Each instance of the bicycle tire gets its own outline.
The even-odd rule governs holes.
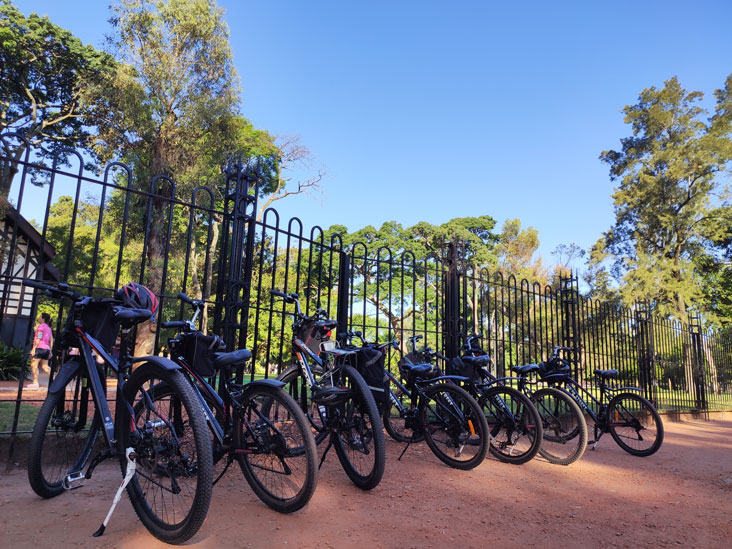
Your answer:
[[[318,445],[326,439],[328,434],[325,425],[325,408],[314,403],[310,399],[310,390],[305,381],[299,365],[292,365],[281,372],[277,379],[285,383],[285,390],[299,405],[306,417],[313,433],[315,441]]]
[[[419,404],[419,418],[423,428],[425,441],[435,456],[450,467],[465,470],[473,469],[484,461],[489,446],[488,425],[481,408],[475,400],[467,391],[456,385],[444,383],[437,383],[426,388]],[[453,456],[448,455],[447,449],[452,450]]]
[[[515,389],[502,385],[496,385],[488,388],[480,393],[479,402],[487,420],[490,437],[490,445],[489,449],[492,455],[501,461],[516,465],[524,464],[534,458],[540,449],[543,433],[541,418],[535,407],[527,397]]]
[[[566,393],[556,388],[542,388],[533,393],[530,398],[539,413],[542,422],[543,436],[539,454],[551,463],[566,466],[570,465],[582,457],[586,449],[588,437],[587,425],[583,414],[577,403]]]
[[[63,481],[67,474],[81,472],[87,463],[99,437],[101,422],[95,411],[94,401],[88,387],[87,378],[82,374],[76,373],[61,390],[48,394],[38,414],[32,434],[28,457],[28,478],[33,491],[40,496],[46,498],[56,497],[64,491]],[[81,404],[86,400],[86,413]]]
[[[127,486],[127,491],[135,512],[145,527],[157,538],[171,544],[183,543],[195,535],[205,520],[211,499],[213,472],[210,433],[200,405],[188,381],[180,371],[164,369],[152,363],[143,363],[131,374],[124,388],[124,402],[118,401],[117,422],[121,468],[124,475],[126,468],[125,448],[132,447],[136,455],[136,472]],[[138,431],[131,430],[134,423]]]
[[[646,398],[634,393],[626,392],[614,396],[608,404],[607,416],[609,432],[617,444],[624,450],[634,456],[645,457],[654,454],[662,446],[664,435],[664,430],[661,418],[654,406]]]
[[[341,366],[334,374],[334,383],[350,388],[352,392],[351,397],[342,404],[337,404],[326,407],[329,421],[333,414],[337,414],[339,427],[331,436],[338,457],[344,470],[352,482],[358,487],[364,490],[370,490],[377,486],[383,477],[386,457],[385,446],[385,439],[382,427],[382,419],[373,396],[366,382],[358,371],[350,366]]]
[[[282,389],[269,386],[257,386],[244,391],[237,403],[242,407],[234,413],[234,448],[240,450],[236,454],[243,474],[254,492],[269,507],[281,513],[292,513],[304,507],[310,500],[317,486],[318,474],[318,456],[314,438],[307,419],[296,401]]]
[[[396,386],[394,391],[391,390],[392,383],[390,380],[389,384],[390,390],[387,396],[387,403],[383,418],[384,428],[391,438],[398,442],[406,443],[413,442],[420,442],[425,439],[423,433],[417,432],[410,428],[406,428],[405,424],[407,420],[393,402],[392,398],[397,399],[408,411],[411,406],[411,397],[405,393],[402,389]]]

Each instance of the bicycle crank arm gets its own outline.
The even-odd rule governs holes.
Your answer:
[[[93,537],[98,537],[102,536],[114,510],[121,498],[122,493],[134,475],[135,473],[136,466],[134,449],[130,447],[126,449],[127,465],[124,478],[115,495],[110,509],[107,515],[99,529],[93,533]]]

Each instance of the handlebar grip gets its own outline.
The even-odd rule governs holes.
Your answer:
[[[410,341],[417,341],[423,338],[423,335],[414,335],[409,338]]]
[[[270,294],[273,296],[279,297],[283,299],[288,297],[284,292],[277,290],[272,289],[271,291],[270,289]]]
[[[50,290],[54,289],[54,288],[48,285],[38,281],[29,279],[23,279],[23,284],[32,287],[39,289],[46,290]]]
[[[186,328],[189,324],[185,321],[170,321],[168,322],[164,322],[161,324],[161,328],[177,328],[175,329]]]
[[[179,299],[184,302],[190,304],[192,304],[193,300],[186,295],[185,293],[181,292],[177,295],[178,299]]]

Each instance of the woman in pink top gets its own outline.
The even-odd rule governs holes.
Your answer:
[[[31,353],[32,358],[31,363],[31,368],[33,380],[26,388],[31,389],[35,389],[39,388],[39,374],[38,367],[41,366],[45,372],[50,374],[50,368],[47,363],[50,357],[53,343],[53,335],[51,327],[50,329],[51,319],[49,313],[43,313],[37,320],[38,324],[35,331]]]

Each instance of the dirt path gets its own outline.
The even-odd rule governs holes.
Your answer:
[[[217,486],[206,523],[189,545],[194,547],[434,547],[542,546],[551,547],[729,547],[732,536],[732,419],[728,414],[724,420],[666,422],[666,439],[659,453],[649,458],[635,458],[621,451],[607,435],[598,448],[570,467],[554,466],[538,458],[523,466],[509,466],[490,459],[470,472],[455,471],[441,464],[423,443],[410,448],[401,462],[395,461],[404,446],[389,441],[386,476],[380,486],[366,494],[351,485],[332,454],[323,467],[315,497],[305,509],[294,515],[281,515],[269,510],[255,498],[237,470],[231,470]],[[102,539],[90,537],[104,518],[121,476],[114,463],[99,466],[92,481],[80,490],[44,501],[31,492],[25,471],[18,465],[0,476],[0,546],[13,548],[74,546],[139,548],[162,547],[137,521],[125,495]],[[7,448],[1,448],[0,460],[7,456]]]

